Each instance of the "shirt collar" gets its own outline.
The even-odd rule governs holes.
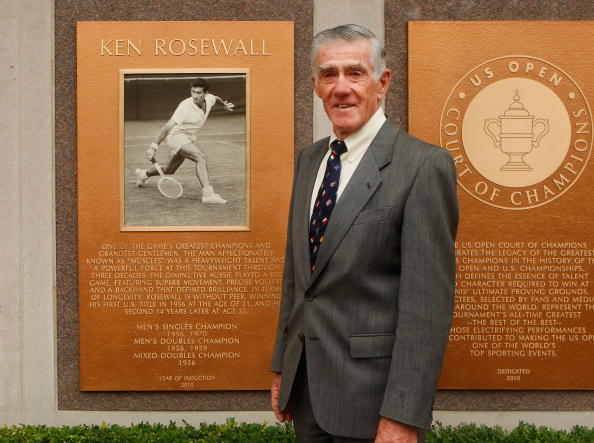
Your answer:
[[[344,139],[346,145],[348,150],[341,158],[345,158],[350,162],[352,162],[365,152],[366,148],[370,145],[384,123],[386,119],[381,106],[360,130]],[[339,138],[333,133],[330,138],[329,145]]]

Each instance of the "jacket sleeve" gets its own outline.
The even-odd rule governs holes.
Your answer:
[[[294,259],[293,252],[292,239],[293,235],[292,230],[292,225],[295,190],[298,174],[299,164],[302,151],[299,151],[295,164],[294,176],[291,199],[288,218],[288,223],[285,254],[285,259],[281,297],[281,302],[275,342],[270,370],[273,372],[282,372],[282,365],[286,342],[286,331],[289,315],[292,309],[294,296],[295,282]]]
[[[454,304],[455,268],[455,257],[454,244],[458,221],[458,206],[456,194],[456,177],[455,168],[450,155],[444,149],[435,149],[423,162],[418,171],[405,204],[401,236],[401,276],[398,301],[397,323],[391,365],[380,413],[381,415],[418,428],[429,429],[431,425],[433,400],[447,344]]]

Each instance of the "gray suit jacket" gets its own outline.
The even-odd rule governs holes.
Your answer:
[[[271,370],[282,373],[280,408],[286,408],[302,351],[306,351],[307,373],[313,411],[319,424],[331,434],[359,438],[373,438],[382,415],[424,429],[430,429],[435,388],[441,368],[452,316],[455,271],[454,264],[454,242],[458,218],[455,169],[450,155],[444,150],[414,138],[387,121],[373,141],[334,208],[318,254],[315,272],[310,272],[308,237],[310,201],[317,171],[328,145],[328,139],[322,139],[300,152],[297,159],[289,221],[282,299],[276,340]]]

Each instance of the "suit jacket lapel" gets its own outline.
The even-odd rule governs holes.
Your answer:
[[[320,164],[328,148],[329,137],[317,141],[312,148],[303,153],[302,164],[299,166],[304,170],[303,181],[300,185],[300,193],[297,199],[299,206],[296,210],[294,216],[294,223],[298,236],[297,240],[298,250],[300,255],[298,263],[303,263],[302,270],[302,277],[306,287],[311,277],[310,261],[309,252],[309,235],[310,213],[310,206],[313,189]]]
[[[334,209],[324,235],[324,240],[320,247],[316,262],[316,269],[311,275],[310,285],[319,276],[358,215],[382,182],[379,171],[391,161],[396,137],[398,130],[391,122],[386,121],[372,142],[343,192]]]

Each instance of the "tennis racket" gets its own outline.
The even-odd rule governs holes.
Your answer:
[[[154,157],[151,161],[159,173],[160,177],[158,184],[158,188],[161,194],[166,197],[171,198],[179,198],[183,193],[183,188],[181,184],[175,179],[171,177],[166,176],[163,172],[160,166]]]

